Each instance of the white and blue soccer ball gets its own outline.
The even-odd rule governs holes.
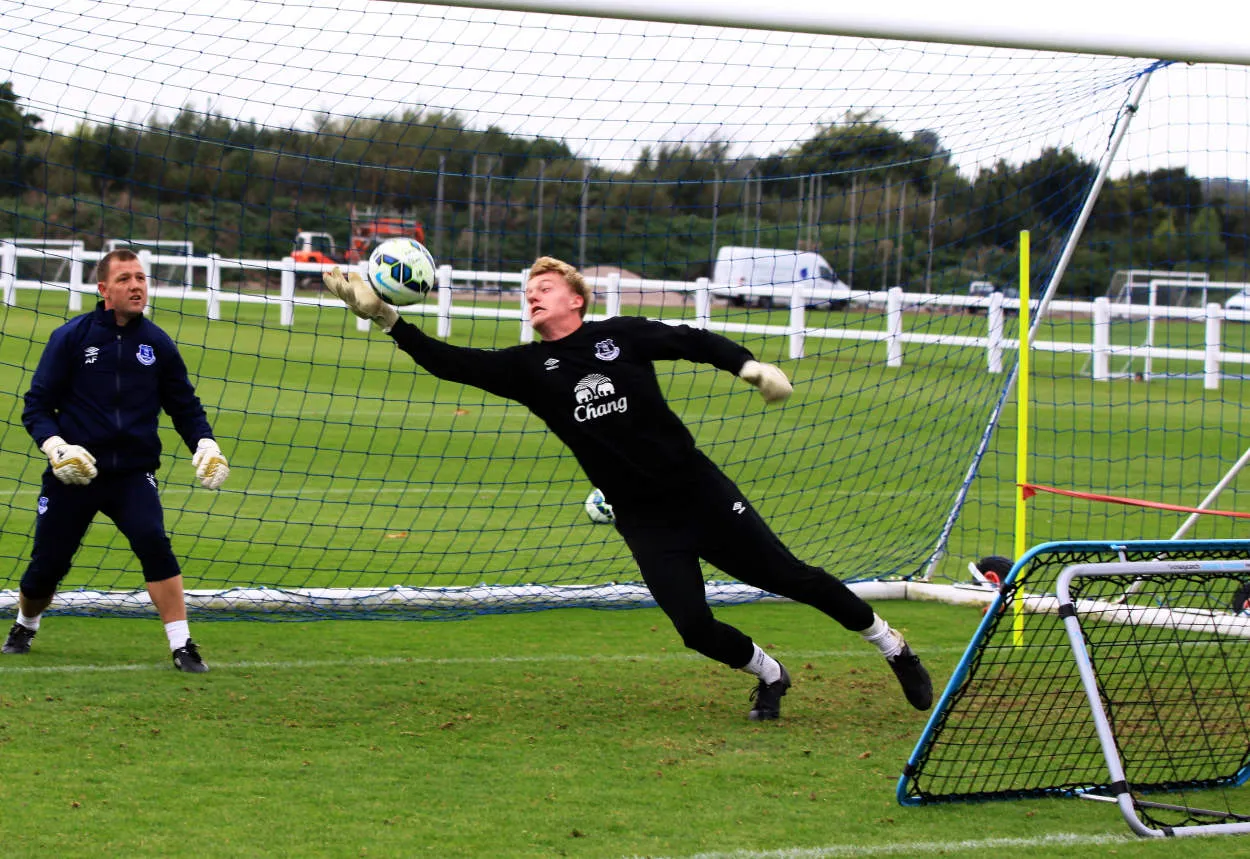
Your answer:
[[[584,506],[588,516],[594,522],[600,524],[612,524],[615,518],[612,505],[608,503],[601,490],[594,488],[586,499]]]
[[[433,256],[423,244],[411,238],[392,238],[381,243],[370,254],[368,269],[370,287],[386,302],[399,306],[410,305],[423,300],[435,284],[436,268]]]

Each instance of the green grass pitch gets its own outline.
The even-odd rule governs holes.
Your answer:
[[[903,808],[894,801],[895,782],[925,720],[906,705],[882,659],[856,638],[802,605],[757,604],[720,610],[786,662],[796,680],[777,724],[746,721],[751,678],[686,653],[657,610],[610,612],[574,609],[437,623],[342,621],[307,624],[196,624],[213,672],[192,678],[171,670],[159,627],[154,621],[49,617],[29,658],[0,658],[0,742],[7,769],[0,786],[0,833],[11,856],[253,857],[257,856],[744,857],[924,855],[1062,857],[1175,855],[1176,845],[1136,843],[1113,807],[1071,799]],[[885,602],[876,606],[913,640],[941,682],[946,679],[981,616],[975,608]],[[1239,841],[1198,838],[1185,843],[1186,857],[1226,857]]]

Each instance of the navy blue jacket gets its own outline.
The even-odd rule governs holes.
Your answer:
[[[161,448],[158,432],[159,411],[163,408],[171,417],[176,430],[192,451],[200,439],[213,437],[203,408],[188,377],[187,369],[172,339],[147,317],[137,317],[124,326],[117,325],[115,314],[98,302],[95,311],[75,317],[54,331],[42,355],[25,398],[22,422],[38,446],[55,434],[95,455],[98,471],[140,470],[153,472],[159,467]]]

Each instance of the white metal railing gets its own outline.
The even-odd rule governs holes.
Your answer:
[[[1018,341],[1003,336],[1005,314],[1019,308],[1019,301],[996,292],[984,297],[904,292],[899,286],[883,291],[852,291],[851,305],[884,307],[885,326],[879,330],[807,327],[807,309],[795,290],[786,325],[712,321],[711,283],[706,277],[695,281],[643,279],[623,281],[618,273],[586,279],[602,301],[604,313],[586,315],[589,320],[607,318],[620,314],[623,287],[630,291],[680,293],[693,299],[693,318],[663,321],[730,333],[787,336],[790,359],[804,357],[807,338],[885,342],[887,367],[903,366],[905,344],[985,349],[987,372],[1003,372],[1003,351],[1018,348]],[[1250,353],[1224,351],[1221,338],[1222,325],[1229,317],[1242,321],[1244,314],[1228,313],[1216,302],[1195,308],[1117,303],[1103,296],[1092,301],[1051,301],[1047,312],[1088,316],[1092,322],[1090,342],[1033,341],[1034,351],[1087,354],[1094,380],[1112,379],[1112,358],[1178,360],[1201,364],[1204,388],[1218,388],[1224,366],[1250,364]],[[177,287],[155,283],[149,290],[152,299],[205,301],[207,319],[219,321],[223,302],[278,305],[280,325],[293,326],[297,307],[340,306],[336,299],[296,293],[298,277],[318,278],[333,265],[296,262],[289,257],[276,260],[224,258],[216,254],[195,257],[160,255],[141,249],[138,254],[148,272],[158,265],[185,265],[196,274]],[[23,246],[11,240],[0,240],[0,295],[5,305],[16,306],[18,290],[68,290],[70,310],[81,310],[84,294],[95,294],[95,287],[84,282],[86,274],[102,254],[84,249],[80,241],[58,248]],[[400,313],[436,316],[438,337],[450,337],[454,316],[518,320],[520,342],[530,342],[534,335],[527,304],[519,299],[517,308],[480,307],[473,302],[454,302],[455,292],[478,292],[483,284],[493,289],[521,291],[529,270],[514,272],[456,270],[444,265],[437,270],[436,301],[400,308]],[[1112,345],[1110,324],[1116,318],[1153,321],[1161,319],[1186,320],[1204,324],[1203,348],[1185,349],[1155,346],[1151,336],[1141,345]],[[985,309],[985,335],[963,335],[910,332],[905,329],[906,311],[957,311]],[[278,274],[279,287],[277,295],[222,289],[222,274],[226,271]],[[66,282],[56,282],[18,278],[18,259],[68,261]],[[357,330],[368,331],[368,320],[357,320]],[[358,265],[365,275],[367,262]]]

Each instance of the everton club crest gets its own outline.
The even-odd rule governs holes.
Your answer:
[[[154,364],[156,360],[153,348],[149,345],[145,344],[140,344],[138,348],[137,357],[138,361],[145,366],[150,366]]]
[[[595,357],[604,361],[611,361],[618,357],[620,353],[620,349],[614,343],[612,339],[606,339],[595,343]]]

